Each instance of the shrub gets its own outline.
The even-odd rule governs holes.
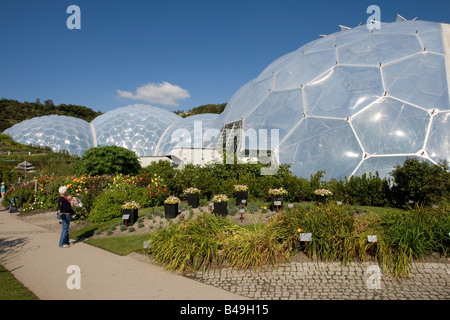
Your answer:
[[[78,175],[85,175],[83,174],[92,175],[117,174],[133,175],[138,174],[141,168],[139,160],[135,152],[122,147],[114,146],[102,146],[104,147],[99,147],[88,149],[83,156],[80,161],[76,164],[75,171]]]
[[[417,203],[418,202],[428,204],[428,205],[446,198],[450,197],[450,174],[447,162],[443,162],[439,165],[432,164],[413,158],[407,158],[402,166],[396,166],[391,175],[392,175],[394,184],[392,188],[394,203],[398,206],[402,206],[410,199]]]
[[[110,220],[121,215],[122,210],[121,206],[129,200],[129,195],[126,191],[116,190],[107,190],[101,194],[97,197],[94,205],[91,211],[88,215],[88,220],[92,222],[102,222]]]

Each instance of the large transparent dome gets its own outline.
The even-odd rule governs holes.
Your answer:
[[[100,146],[113,145],[123,147],[129,150],[135,151],[138,156],[154,156],[161,155],[159,148],[159,143],[160,139],[168,128],[182,118],[170,111],[147,105],[142,105],[136,104],[115,109],[97,117],[91,122],[95,130],[97,145]]]
[[[13,140],[22,144],[49,147],[55,152],[66,151],[73,155],[83,156],[84,152],[88,149],[93,147],[92,131],[89,123],[81,119],[67,116],[50,115],[48,116],[36,117],[16,124],[10,128],[6,129],[3,133],[10,135]]]
[[[381,28],[371,31],[364,25],[332,34],[311,42],[273,62],[260,75],[237,91],[217,120],[216,127],[240,121],[244,132],[250,129],[278,130],[278,143],[272,141],[268,147],[279,154],[279,163],[289,163],[295,175],[306,178],[320,170],[326,171],[325,179],[340,178],[378,171],[381,176],[387,176],[395,165],[402,164],[406,157],[416,157],[436,163],[444,159],[450,160],[450,111],[448,79],[446,64],[450,64],[450,52],[446,52],[445,36],[450,39],[449,25],[420,21],[401,21],[381,24]],[[242,142],[239,148],[241,152],[249,147]]]

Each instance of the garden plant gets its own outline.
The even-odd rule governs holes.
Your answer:
[[[90,223],[104,223],[121,216],[122,206],[133,201],[143,208],[153,208],[150,215],[156,215],[155,208],[174,198],[181,207],[188,192],[199,192],[200,213],[194,217],[192,209],[182,208],[190,213],[183,222],[170,222],[167,227],[149,232],[148,239],[152,243],[147,253],[170,269],[189,271],[224,265],[240,268],[264,268],[276,265],[303,251],[309,258],[346,263],[355,260],[364,261],[370,255],[383,266],[384,270],[394,276],[408,276],[410,262],[434,253],[448,256],[450,244],[450,219],[449,214],[450,176],[446,162],[439,166],[420,162],[416,159],[408,159],[403,165],[396,168],[389,179],[381,179],[377,173],[338,180],[322,181],[324,172],[319,171],[308,179],[299,178],[291,174],[288,165],[282,165],[274,176],[260,175],[261,164],[214,164],[203,166],[186,165],[183,170],[176,170],[163,161],[152,164],[133,175],[120,173],[96,175],[89,174],[66,176],[36,176],[16,185],[9,185],[3,205],[8,206],[13,196],[22,201],[21,214],[56,209],[59,186],[66,185],[70,193],[78,199],[82,206],[76,208],[82,219]],[[227,201],[230,216],[243,209],[251,222],[250,226],[237,223],[229,217],[212,214],[206,208],[209,201]],[[268,214],[266,205],[273,194],[280,195],[294,206]],[[245,206],[241,205],[234,206],[231,200],[237,191],[236,186],[248,192],[248,200]],[[368,206],[384,208],[379,212],[360,212],[354,208]],[[312,239],[307,244],[299,241],[299,233],[312,233]],[[368,235],[377,235],[377,242],[373,244],[367,241]],[[318,196],[327,195],[327,202],[317,202]]]

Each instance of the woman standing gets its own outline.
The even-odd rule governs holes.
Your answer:
[[[62,222],[62,231],[60,239],[59,246],[63,248],[67,248],[70,247],[69,236],[69,228],[71,217],[71,215],[75,213],[72,208],[71,203],[67,196],[67,187],[62,185],[59,189],[60,196],[58,200],[58,210],[60,214]]]
[[[1,198],[4,199],[6,191],[6,187],[4,182],[1,183],[1,188],[0,190],[1,194]]]

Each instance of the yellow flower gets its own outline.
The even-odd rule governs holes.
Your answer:
[[[300,233],[302,231],[301,227],[300,229],[299,227],[297,231]]]

